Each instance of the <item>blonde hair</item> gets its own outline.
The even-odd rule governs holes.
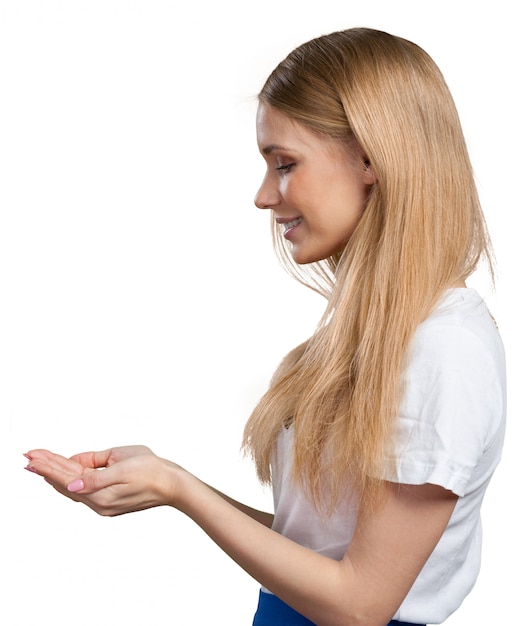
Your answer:
[[[430,57],[415,44],[380,31],[358,28],[326,35],[303,44],[282,61],[267,80],[258,98],[316,133],[346,142],[357,140],[378,178],[369,195],[363,216],[342,253],[315,264],[296,266],[277,231],[274,237],[279,255],[296,278],[328,297],[328,307],[314,335],[285,358],[275,374],[270,387],[255,408],[245,428],[243,446],[254,460],[261,481],[271,482],[270,462],[280,430],[292,423],[294,427],[293,476],[320,509],[332,510],[348,485],[363,503],[376,501],[392,454],[394,425],[402,394],[402,373],[415,330],[432,310],[446,289],[470,276],[483,256],[491,267],[490,245],[456,108],[442,75]]]

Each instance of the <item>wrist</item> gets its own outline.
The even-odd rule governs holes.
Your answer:
[[[181,504],[185,498],[184,494],[189,491],[185,484],[188,477],[191,476],[185,469],[173,462],[165,459],[161,459],[164,465],[160,474],[160,490],[164,504],[181,510]]]

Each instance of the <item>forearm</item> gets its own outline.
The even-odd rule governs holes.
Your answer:
[[[258,520],[233,504],[190,474],[181,471],[181,476],[177,478],[174,507],[186,514],[208,534],[226,553],[254,578],[297,610],[321,626],[353,624],[353,602],[348,603],[350,607],[350,616],[345,615],[343,601],[347,586],[345,578],[353,579],[353,571],[346,564],[327,558],[297,544],[273,531]]]
[[[385,496],[373,515],[370,510],[359,510],[353,537],[342,560],[338,561],[325,557],[282,536],[271,529],[272,516],[245,506],[214,490],[172,462],[159,458],[144,446],[129,446],[97,452],[82,453],[69,459],[45,450],[33,450],[26,455],[30,462],[26,469],[41,475],[62,494],[85,504],[101,515],[114,516],[156,506],[171,505],[189,516],[232,558],[253,577],[295,609],[320,626],[383,626],[390,620],[403,601],[446,528],[455,507],[457,496],[444,488],[434,484],[414,485],[385,484]]]
[[[274,516],[273,514],[253,508],[231,498],[227,495],[219,491],[213,487],[205,483],[204,484],[211,490],[235,508],[268,528],[271,528],[273,522]]]

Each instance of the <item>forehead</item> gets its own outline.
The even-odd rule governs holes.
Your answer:
[[[347,146],[341,141],[324,135],[318,134],[277,109],[261,102],[258,107],[256,120],[257,132],[257,141],[259,149],[264,156],[282,150],[300,152],[323,152],[342,155],[343,152],[348,152]]]
[[[275,145],[279,146],[286,143],[308,145],[312,143],[317,138],[313,133],[285,114],[264,103],[260,103],[258,107],[256,120],[257,130],[257,139],[260,149],[263,151],[270,146]]]
[[[278,126],[282,126],[286,124],[291,125],[296,122],[282,112],[266,103],[259,102],[256,118],[257,126],[261,126],[266,125],[274,127]]]

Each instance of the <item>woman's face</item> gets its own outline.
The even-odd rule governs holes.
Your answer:
[[[341,143],[316,134],[269,105],[260,103],[257,115],[257,135],[258,145],[267,165],[267,171],[255,199],[255,206],[272,210],[277,223],[284,227],[284,237],[292,244],[292,255],[295,262],[301,264],[322,260],[342,251],[361,217],[369,190],[375,179],[373,172],[365,163],[358,146],[356,150],[348,149]]]

